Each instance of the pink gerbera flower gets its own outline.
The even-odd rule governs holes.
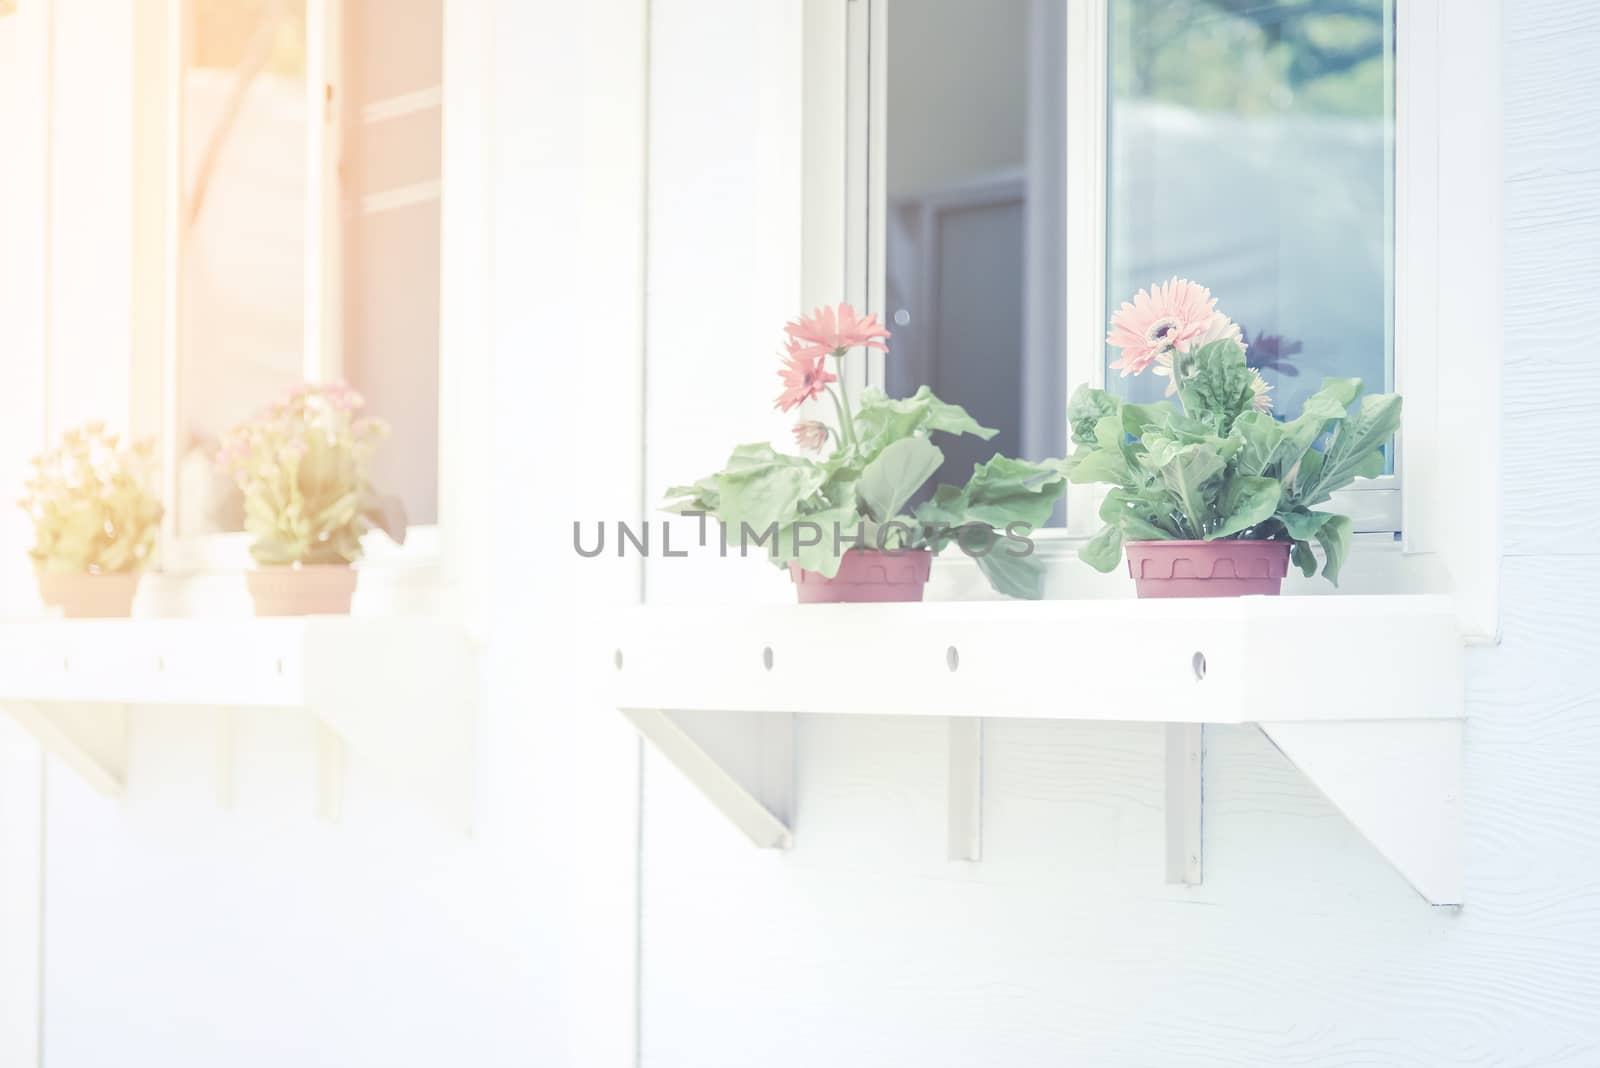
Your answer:
[[[1198,350],[1216,341],[1227,339],[1233,341],[1242,352],[1246,348],[1240,327],[1225,315],[1219,312],[1214,313],[1204,329],[1188,340],[1188,347]],[[1157,354],[1152,372],[1156,375],[1170,378],[1164,394],[1171,397],[1177,390],[1177,383],[1173,375],[1175,347],[1169,347]]]
[[[825,361],[826,353],[814,351],[791,339],[783,367],[777,372],[785,387],[776,400],[775,406],[786,413],[806,401],[822,395],[829,383],[837,381],[837,376],[826,370]]]
[[[829,431],[826,425],[819,421],[812,420],[797,423],[793,428],[793,432],[797,445],[803,450],[813,452],[820,452],[827,442],[829,435]]]
[[[1107,343],[1121,350],[1121,356],[1109,366],[1120,371],[1123,377],[1143,372],[1163,354],[1172,351],[1187,352],[1193,339],[1211,325],[1215,302],[1207,288],[1184,279],[1173,278],[1167,282],[1139,291],[1132,302],[1125,302],[1113,317]]]
[[[841,355],[850,348],[861,346],[887,351],[884,341],[892,335],[873,314],[858,316],[853,306],[846,302],[834,307],[819,307],[809,316],[804,316],[787,324],[785,330],[793,353],[796,349],[808,356]]]

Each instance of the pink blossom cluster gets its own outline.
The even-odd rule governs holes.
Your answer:
[[[784,386],[774,404],[780,411],[789,412],[805,402],[821,397],[840,378],[827,365],[829,358],[842,359],[853,347],[888,351],[885,342],[891,335],[874,314],[860,315],[849,302],[825,306],[786,324],[784,364],[777,373]],[[831,436],[828,427],[819,421],[809,420],[795,424],[794,434],[798,446],[809,451],[821,451]]]

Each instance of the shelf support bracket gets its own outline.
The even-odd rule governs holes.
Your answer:
[[[13,719],[31,735],[41,746],[82,778],[101,795],[119,799],[124,794],[127,774],[127,710],[125,705],[87,704],[64,704],[47,706],[33,703],[13,703],[6,706]]]
[[[770,789],[779,812],[775,813],[761,797],[743,784],[663,710],[622,709],[622,713],[654,748],[683,774],[757,847],[787,849],[792,845],[792,834],[787,821],[792,791],[793,746],[793,714],[767,720],[762,727],[762,775],[774,783]]]
[[[978,718],[951,718],[948,722],[948,768],[947,789],[948,835],[947,856],[952,861],[977,861],[981,859],[982,823],[982,779],[983,721]]]
[[[1184,723],[1168,723],[1165,728],[1166,772],[1165,796],[1166,882],[1173,885],[1199,886],[1202,882],[1202,864],[1204,727],[1200,724]]]
[[[1462,904],[1462,880],[1460,791],[1463,719],[1434,719],[1259,723],[1264,734],[1334,805],[1375,848],[1431,905],[1450,906]]]

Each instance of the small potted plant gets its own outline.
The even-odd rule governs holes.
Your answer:
[[[873,315],[859,316],[848,303],[821,309],[786,326],[786,352],[779,376],[784,386],[774,405],[785,413],[827,395],[837,421],[803,420],[792,428],[801,455],[781,453],[765,442],[736,447],[724,469],[691,485],[668,489],[667,511],[716,516],[727,538],[762,547],[773,563],[788,570],[801,602],[921,601],[934,554],[953,543],[972,556],[998,592],[1014,597],[1039,598],[1043,572],[1027,535],[1046,521],[1065,488],[1059,461],[1038,464],[997,456],[977,466],[964,486],[942,485],[914,507],[909,504],[939,469],[945,457],[931,437],[936,433],[995,436],[960,407],[940,401],[925,385],[911,397],[892,399],[879,390],[867,388],[853,407],[838,380],[851,350],[886,349],[890,334]]]
[[[257,616],[347,614],[358,579],[351,565],[363,555],[362,538],[373,525],[401,544],[405,535],[404,509],[397,498],[378,496],[367,481],[371,457],[390,429],[382,420],[360,416],[364,399],[346,384],[296,386],[287,401],[228,431],[217,457],[220,468],[234,478],[243,495],[246,530],[254,539],[249,552],[258,566],[246,575]]]
[[[1217,310],[1208,289],[1177,278],[1139,294],[1114,315],[1108,342],[1122,353],[1111,366],[1125,376],[1150,370],[1167,378],[1172,403],[1132,404],[1101,390],[1080,387],[1071,400],[1068,413],[1074,450],[1065,467],[1070,482],[1110,484],[1099,513],[1106,526],[1080,550],[1081,559],[1105,573],[1115,568],[1125,549],[1140,598],[1277,594],[1291,558],[1308,577],[1318,568],[1313,541],[1324,551],[1323,576],[1336,584],[1351,541],[1350,518],[1316,508],[1355,479],[1383,473],[1384,451],[1400,424],[1401,398],[1393,394],[1361,396],[1362,382],[1354,378],[1327,379],[1292,421],[1274,418],[1268,384],[1247,364],[1239,327]]]
[[[20,504],[33,520],[36,541],[31,551],[42,601],[71,618],[129,616],[141,574],[154,554],[163,510],[156,492],[153,442],[147,441],[124,445],[99,422],[66,432],[59,446],[32,459],[33,471]]]

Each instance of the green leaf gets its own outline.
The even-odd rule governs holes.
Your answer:
[[[1195,537],[1202,537],[1209,528],[1214,514],[1213,499],[1216,489],[1217,478],[1225,469],[1225,461],[1210,445],[1192,444],[1170,450],[1158,472],[1164,487],[1172,493],[1189,525],[1187,533]]]
[[[967,522],[967,503],[964,489],[942,483],[936,490],[933,498],[918,505],[914,512],[916,519],[921,525],[939,527],[955,527]]]
[[[1353,521],[1346,515],[1330,515],[1317,534],[1318,541],[1324,552],[1325,560],[1323,575],[1337,587],[1340,572],[1348,555],[1352,537]]]
[[[1296,541],[1292,550],[1291,557],[1294,564],[1299,567],[1303,575],[1307,577],[1314,575],[1317,569],[1317,560],[1308,542],[1304,541]]]
[[[1347,418],[1341,423],[1332,443],[1327,448],[1320,475],[1303,496],[1307,503],[1318,503],[1358,477],[1375,477],[1385,467],[1382,450],[1400,426],[1402,399],[1394,394],[1364,396],[1355,415]]]
[[[1067,415],[1073,443],[1082,445],[1095,441],[1095,429],[1099,421],[1107,417],[1119,417],[1124,408],[1123,402],[1117,397],[1102,390],[1093,389],[1085,385],[1079,387],[1073,394],[1068,404]]]
[[[855,546],[854,533],[863,529],[860,517],[853,505],[815,512],[782,524],[778,529],[778,536],[767,550],[773,562],[780,564],[793,560],[805,569],[817,572],[831,578],[836,575],[844,552]]]
[[[1164,430],[1169,421],[1180,414],[1174,406],[1165,402],[1148,404],[1124,404],[1120,412],[1123,429],[1128,433],[1140,438],[1150,429]]]
[[[725,468],[717,477],[718,516],[736,531],[743,522],[758,530],[788,521],[800,513],[799,505],[819,489],[827,477],[827,469],[806,459],[778,454],[766,443],[737,447]]]
[[[676,486],[668,488],[664,495],[662,510],[674,514],[682,514],[692,512],[715,514],[718,508],[718,479],[715,474],[702,479],[689,486]]]
[[[1132,495],[1121,489],[1111,489],[1100,504],[1099,516],[1107,524],[1118,527],[1126,538],[1137,540],[1169,540],[1179,537],[1176,531],[1170,529],[1158,505],[1148,499]]]
[[[1122,531],[1117,527],[1107,525],[1079,549],[1079,558],[1089,566],[1100,572],[1109,573],[1116,568],[1122,557]]]
[[[1235,534],[1261,523],[1272,516],[1278,506],[1282,486],[1276,479],[1250,476],[1237,476],[1227,480],[1221,498],[1222,519],[1219,525],[1205,535],[1207,541]]]
[[[1306,542],[1316,537],[1321,528],[1331,517],[1331,513],[1309,511],[1302,506],[1278,512],[1277,517],[1284,525],[1291,538],[1297,541]]]
[[[1034,463],[998,455],[981,465],[975,466],[973,475],[964,489],[967,517],[1002,531],[1012,523],[1023,523],[1035,529],[1047,522],[1056,502],[1065,491],[1065,481],[1058,463]]]
[[[996,591],[1004,595],[1020,599],[1037,600],[1043,597],[1044,569],[1042,562],[1034,555],[1015,555],[1007,551],[1007,543],[1002,541],[993,546],[987,554],[975,557],[976,562]]]
[[[1184,409],[1210,425],[1213,432],[1226,435],[1236,417],[1251,409],[1253,403],[1252,376],[1247,364],[1243,347],[1231,339],[1222,339],[1190,352],[1175,354],[1173,371]]]
[[[1066,478],[1073,484],[1108,483],[1115,485],[1126,485],[1132,481],[1127,462],[1121,453],[1086,445],[1081,447],[1065,461]]]
[[[872,517],[882,522],[897,515],[906,502],[937,470],[943,461],[943,452],[924,437],[902,438],[888,445],[863,469],[856,491]]]
[[[998,434],[997,430],[983,426],[961,407],[941,401],[925,384],[912,397],[891,399],[879,389],[869,388],[863,391],[854,420],[864,456],[873,456],[894,441],[915,435],[936,432],[973,435],[987,440]]]

